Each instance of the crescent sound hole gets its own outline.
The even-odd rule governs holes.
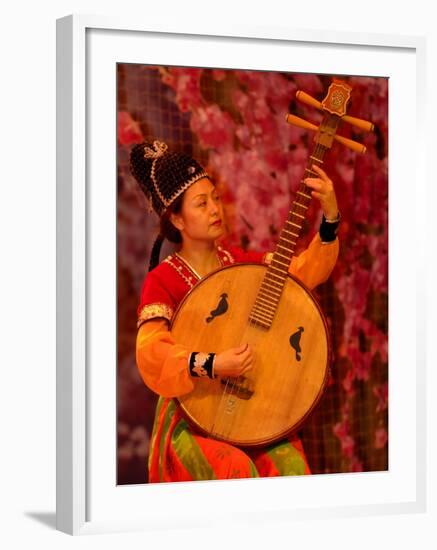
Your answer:
[[[302,351],[300,343],[301,341],[301,336],[304,331],[304,327],[300,326],[297,331],[293,333],[290,337],[289,341],[291,346],[295,351],[296,355],[296,359],[297,361],[301,361],[301,355]]]
[[[216,308],[211,311],[210,312],[210,316],[206,318],[206,322],[209,323],[213,321],[216,317],[223,315],[227,311],[229,307],[227,297],[228,299],[228,294],[226,293],[222,293],[220,297],[220,299]]]

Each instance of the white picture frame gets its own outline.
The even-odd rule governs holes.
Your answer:
[[[424,233],[424,218],[414,211],[414,230],[395,224],[413,199],[424,193],[424,132],[423,91],[425,87],[425,39],[421,37],[327,32],[316,37],[309,30],[255,27],[215,28],[213,23],[181,28],[116,18],[74,15],[57,20],[57,529],[71,534],[154,529],[166,526],[207,527],[223,522],[256,521],[259,517],[269,521],[418,512],[426,510],[425,414],[425,253],[419,235]],[[390,190],[395,177],[399,193],[390,202],[390,293],[395,297],[401,293],[402,282],[414,280],[416,291],[403,306],[411,314],[408,326],[402,316],[390,317],[390,362],[400,363],[397,371],[390,370],[390,468],[388,472],[320,476],[298,479],[240,480],[236,481],[115,487],[115,356],[103,343],[115,340],[115,193],[101,194],[103,180],[111,190],[116,178],[115,61],[157,64],[185,64],[253,68],[284,68],[284,51],[294,48],[299,58],[287,70],[319,73],[324,62],[328,73],[371,74],[391,77],[394,86],[389,101],[394,101],[397,109],[410,108],[402,122],[415,138],[414,162],[408,167],[401,162],[406,145],[404,133],[390,132]],[[416,262],[394,275],[405,246],[416,248]],[[413,449],[404,449],[399,424],[410,432]],[[407,396],[416,406],[409,418],[403,416],[402,403]],[[398,114],[390,107],[390,128],[400,128]],[[376,61],[375,54],[386,61],[369,73],[369,58]],[[395,345],[401,340],[405,345],[401,356]],[[413,325],[414,338],[404,338]],[[329,59],[320,59],[320,52],[329,53]],[[210,497],[208,510],[202,503]],[[408,178],[410,194],[404,189]],[[295,496],[290,499],[290,482]],[[404,368],[408,361],[415,369]],[[223,50],[217,55],[217,42]],[[201,53],[208,52],[208,62]]]

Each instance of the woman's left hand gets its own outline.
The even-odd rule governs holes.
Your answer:
[[[310,177],[305,179],[305,184],[312,189],[311,195],[320,201],[321,206],[326,219],[331,220],[336,219],[339,212],[333,183],[324,170],[315,164],[313,164],[311,168],[319,174],[319,177]]]

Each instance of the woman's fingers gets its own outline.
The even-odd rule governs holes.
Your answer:
[[[253,354],[252,350],[249,345],[246,350],[243,353],[239,355],[240,363],[241,374],[252,368],[253,360]]]
[[[241,350],[242,351],[237,351],[236,354],[240,360],[244,361],[244,360],[252,354],[252,350],[248,344],[245,344],[246,347]],[[241,348],[237,348],[235,349],[239,349]]]
[[[314,179],[307,179],[306,181],[305,179],[305,184],[312,189],[315,190],[319,191],[322,190],[323,186],[320,180]]]
[[[237,354],[241,354],[245,352],[246,352],[249,347],[248,343],[245,343],[235,348],[234,349],[235,353]]]
[[[312,191],[311,194],[313,197],[319,200],[322,200],[324,197],[325,196],[321,193],[314,191]]]
[[[319,200],[326,218],[331,219],[335,218],[338,214],[338,207],[333,182],[322,168],[314,164],[311,168],[314,168],[314,172],[318,173],[320,177],[305,178],[304,182],[311,190],[311,196]]]
[[[252,364],[246,367],[241,371],[240,376],[251,370],[252,370],[253,366]]]
[[[311,168],[316,170],[316,172],[317,172],[321,175],[322,179],[330,180],[329,179],[329,178],[325,171],[322,168],[315,164],[313,164]]]
[[[312,169],[313,169],[319,174],[319,178],[306,178],[305,182],[315,183],[318,182],[323,188],[327,183],[329,188],[330,185],[332,185],[332,181],[324,170],[315,164],[313,164]],[[312,185],[309,186],[313,187]]]

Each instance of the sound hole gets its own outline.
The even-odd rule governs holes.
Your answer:
[[[300,344],[301,336],[304,331],[304,329],[301,325],[296,332],[291,335],[289,340],[290,342],[291,347],[295,350],[296,355],[296,359],[297,361],[301,361],[301,356],[302,350]]]
[[[206,322],[209,323],[213,321],[216,317],[223,315],[227,311],[229,306],[228,303],[227,299],[228,297],[227,293],[222,293],[219,301],[217,306],[214,310],[210,311],[210,316],[206,318]]]

